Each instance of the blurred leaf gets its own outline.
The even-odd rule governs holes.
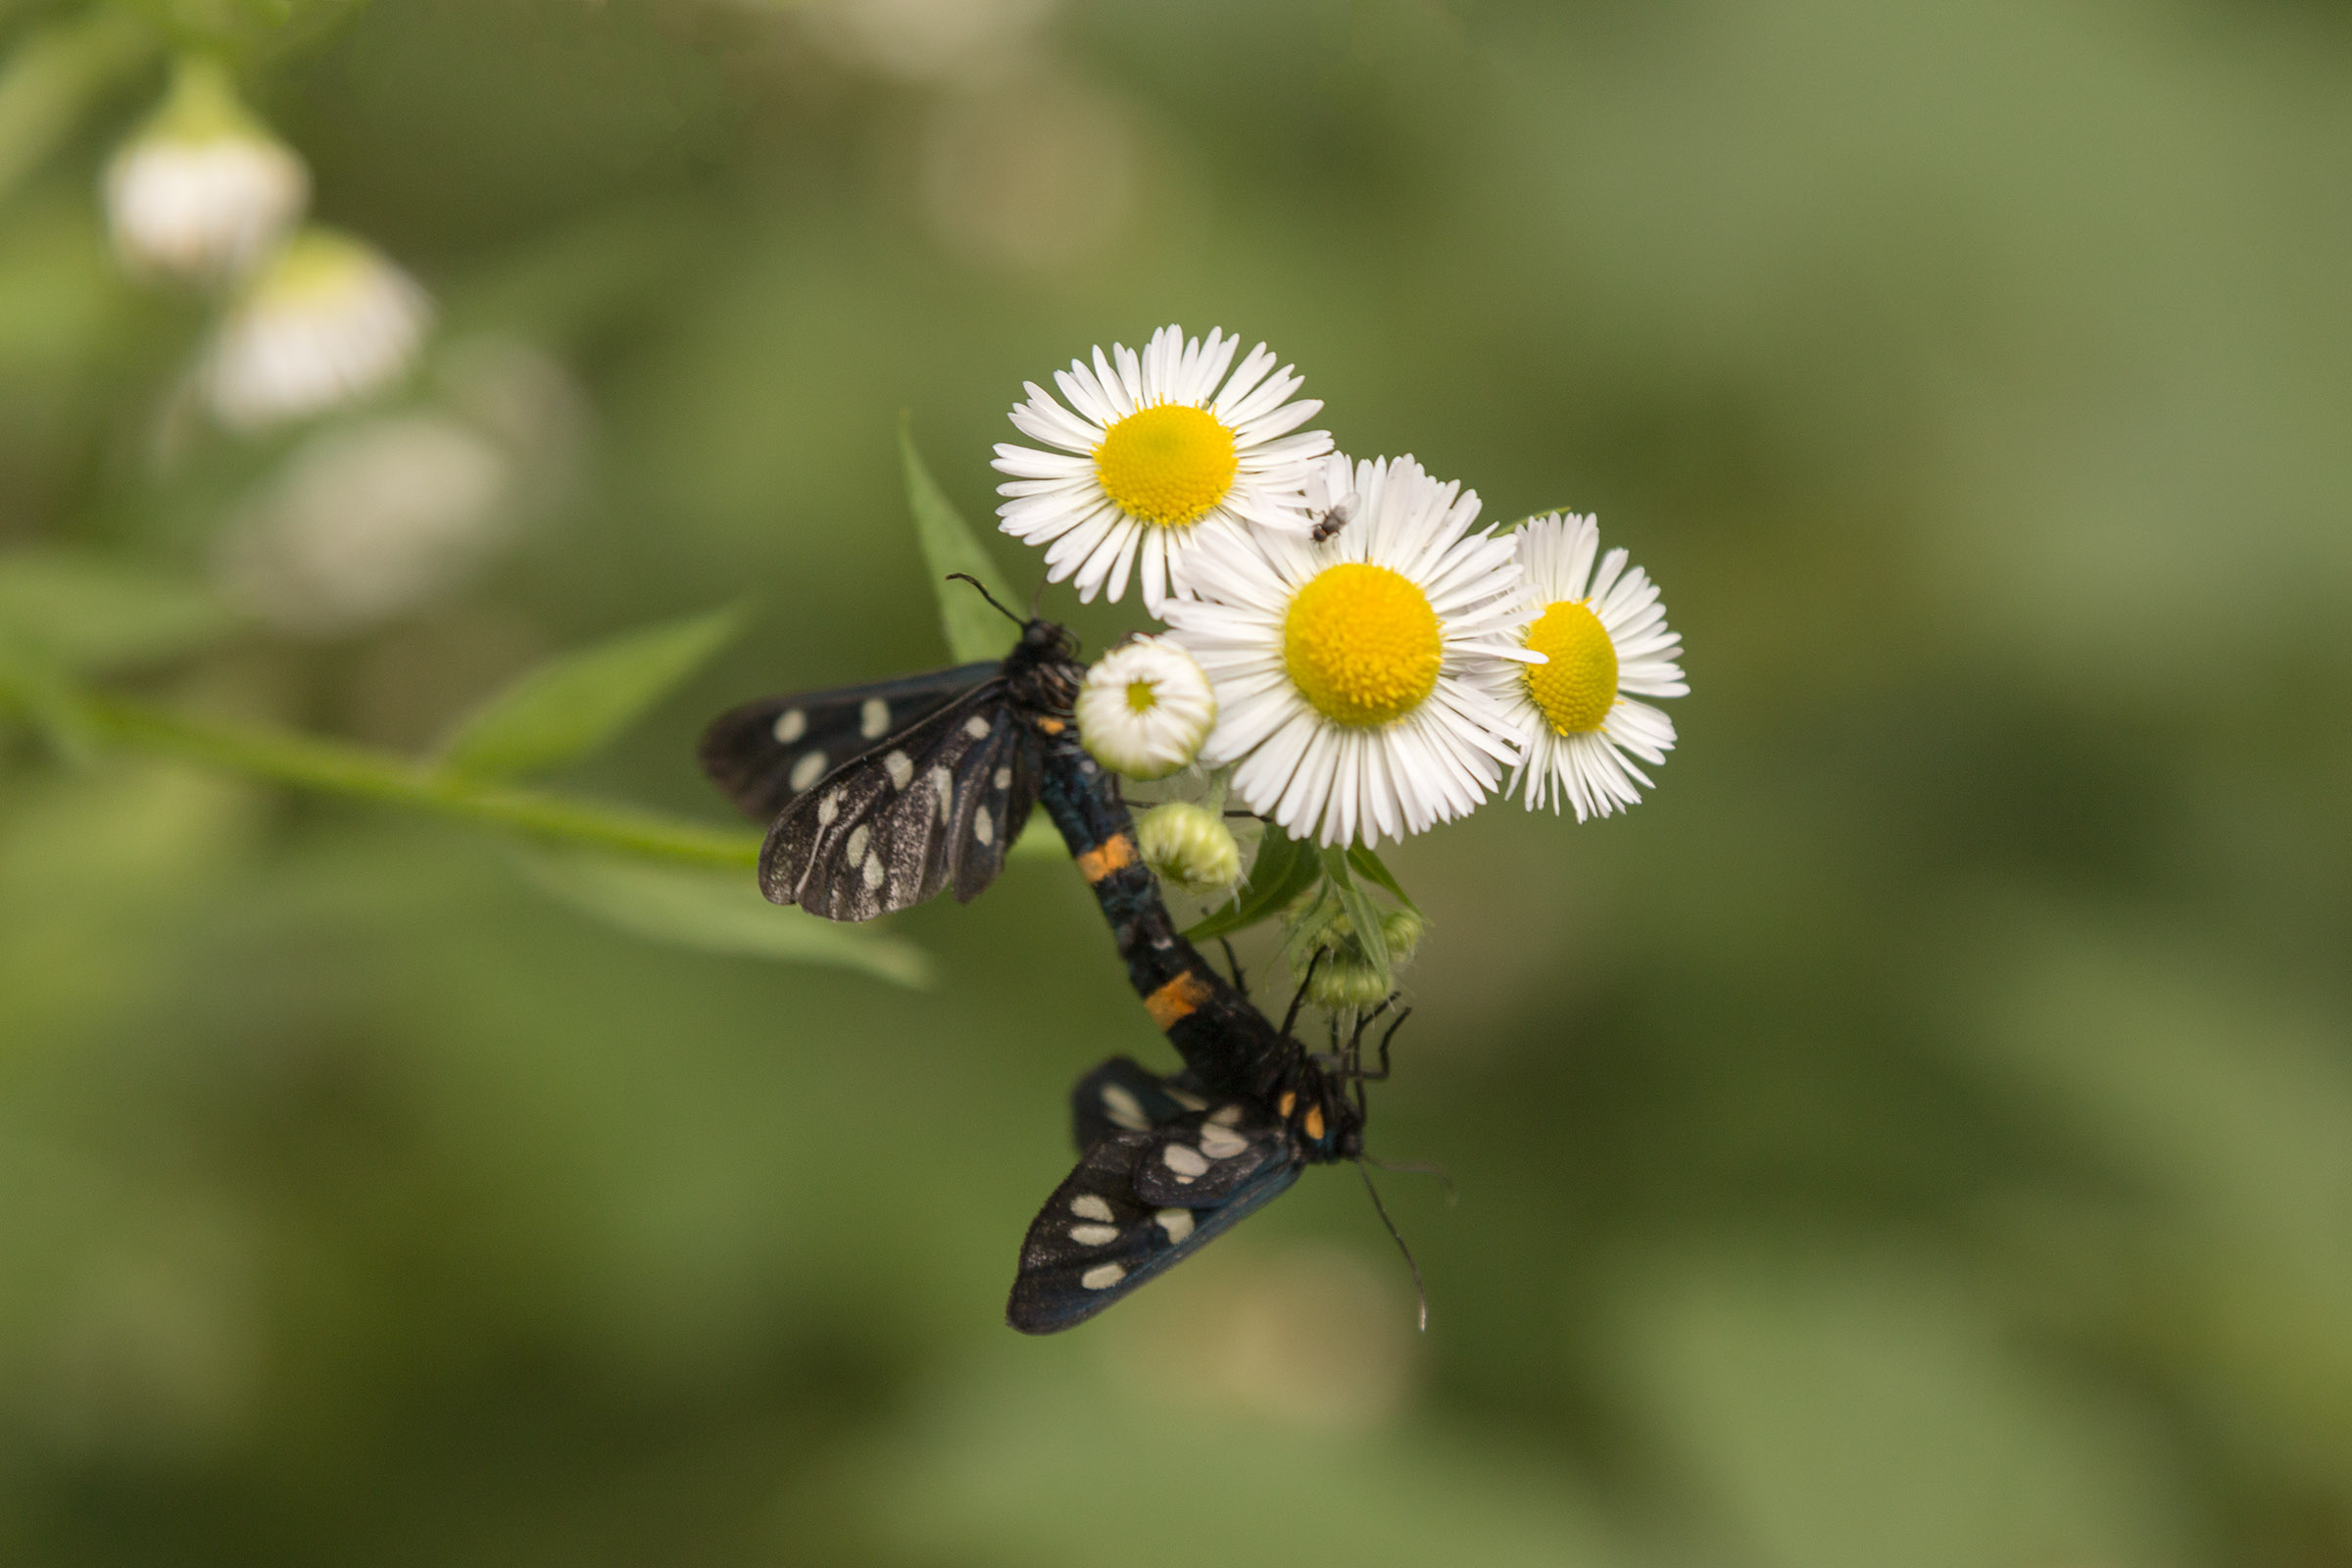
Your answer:
[[[870,929],[828,921],[801,910],[769,905],[748,873],[686,868],[590,853],[562,854],[526,853],[523,862],[531,881],[562,902],[622,930],[656,942],[709,952],[856,969],[902,986],[926,989],[935,980],[932,960],[919,947]]]
[[[608,743],[737,634],[743,613],[740,605],[635,631],[555,659],[530,671],[461,722],[443,749],[443,761],[452,769],[471,775],[509,777],[544,770],[581,759]]]
[[[53,23],[19,41],[0,68],[0,194],[4,194],[72,135],[94,100],[145,63],[157,47],[157,37],[122,8],[97,5],[75,18]]]
[[[68,672],[93,670],[182,656],[217,641],[236,628],[238,618],[218,597],[201,585],[97,555],[57,549],[36,549],[0,555],[0,629],[42,653]]]
[[[94,752],[86,714],[68,674],[45,647],[36,645],[0,620],[0,707],[16,708],[50,743],[60,755],[78,765],[86,762]]]
[[[1350,865],[1393,896],[1407,908],[1417,908],[1380,858],[1368,846],[1354,845],[1348,850],[1348,858]]]
[[[1279,826],[1269,821],[1249,878],[1235,904],[1200,921],[1183,933],[1188,940],[1200,941],[1245,929],[1279,914],[1297,897],[1312,885],[1321,866],[1310,845],[1290,839]]]
[[[1370,898],[1354,881],[1349,868],[1350,853],[1338,847],[1325,847],[1320,852],[1322,869],[1353,927],[1356,940],[1372,967],[1385,975],[1390,969],[1391,961],[1384,924],[1379,910]]]
[[[1067,846],[1050,816],[1042,811],[1035,811],[1007,853],[1008,857],[1031,858],[1067,858]]]
[[[1016,597],[977,536],[933,479],[912,440],[908,416],[902,415],[900,438],[908,500],[941,612],[943,631],[954,659],[965,662],[1003,659],[1019,638],[1020,628],[964,583],[949,581],[948,574],[961,572],[976,578],[989,594],[1010,609]]]

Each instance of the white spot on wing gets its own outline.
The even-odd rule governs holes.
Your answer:
[[[1090,1194],[1082,1194],[1071,1200],[1070,1212],[1084,1219],[1107,1222],[1114,1219],[1114,1213],[1105,1200],[1099,1196]]]
[[[786,710],[777,717],[772,728],[773,737],[780,744],[789,745],[798,741],[807,731],[807,716],[805,710],[795,708]]]
[[[1069,1238],[1079,1245],[1092,1248],[1105,1246],[1117,1240],[1120,1234],[1118,1226],[1106,1224],[1081,1224],[1070,1227]]]
[[[944,766],[934,766],[927,776],[936,798],[940,823],[944,826],[951,818],[953,800],[953,776],[950,770]]]
[[[1205,1173],[1211,1164],[1199,1151],[1183,1144],[1170,1144],[1163,1149],[1162,1162],[1183,1181],[1188,1182]]]
[[[988,717],[975,713],[966,719],[963,727],[966,735],[975,740],[984,739],[991,733],[993,726]]]
[[[840,803],[840,791],[830,792],[819,802],[816,814],[819,828],[829,827],[839,814]]]
[[[864,856],[870,830],[868,824],[860,823],[851,831],[845,849],[845,859],[854,863],[861,859]]]
[[[866,889],[877,890],[882,886],[885,875],[884,868],[878,854],[868,852],[861,868],[861,876]]]
[[[1104,1263],[1085,1271],[1080,1277],[1080,1283],[1086,1290],[1095,1291],[1109,1289],[1125,1277],[1126,1269],[1118,1263]]]
[[[789,775],[790,788],[796,793],[806,790],[826,772],[826,756],[821,750],[805,755],[795,762]]]
[[[904,791],[911,781],[913,769],[910,760],[904,751],[892,750],[882,761],[894,789]]]
[[[881,698],[865,700],[860,710],[859,732],[862,737],[869,740],[879,739],[889,727],[890,714],[887,703]]]
[[[1227,1127],[1237,1125],[1243,1114],[1244,1108],[1239,1102],[1219,1107],[1206,1118],[1209,1123]]]
[[[982,846],[989,846],[994,840],[994,827],[989,810],[984,805],[976,808],[973,820],[973,835]]]
[[[1157,1223],[1166,1235],[1168,1243],[1172,1245],[1184,1242],[1195,1229],[1195,1216],[1191,1210],[1183,1208],[1168,1208],[1158,1211],[1154,1217]]]
[[[1101,1099],[1105,1114],[1116,1125],[1127,1130],[1145,1130],[1149,1125],[1149,1120],[1141,1104],[1129,1091],[1117,1084],[1105,1084],[1101,1091]]]
[[[1180,1105],[1186,1109],[1196,1111],[1204,1108],[1206,1102],[1200,1097],[1183,1090],[1171,1087],[1163,1086],[1164,1092]]]
[[[1004,766],[997,769],[993,776],[993,784],[996,789],[1002,791],[1009,788],[1013,772],[1009,766]]]
[[[1211,1158],[1220,1160],[1230,1158],[1244,1152],[1249,1146],[1248,1140],[1227,1128],[1212,1124],[1203,1127],[1200,1136],[1200,1151]]]

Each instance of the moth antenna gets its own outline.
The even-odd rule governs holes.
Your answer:
[[[1426,1334],[1428,1325],[1428,1311],[1425,1286],[1416,1262],[1399,1231],[1389,1214],[1374,1184],[1365,1160],[1359,1156],[1355,1161],[1377,1213],[1406,1261],[1415,1287],[1418,1305],[1418,1325],[1420,1332]]]
[[[988,604],[1018,625],[1025,627],[1034,616],[1025,618],[1002,605],[977,578],[962,572],[948,573],[946,580],[962,580],[974,587]]]
[[[1042,606],[1042,599],[1044,590],[1047,585],[1047,580],[1041,577],[1033,593],[1031,606],[1029,608],[1029,617],[1032,621],[1037,618]]]
[[[1318,948],[1311,957],[1288,1010],[1280,1033],[1286,1037],[1291,1035],[1292,1027],[1303,1004],[1313,972],[1327,950]]]
[[[1458,1203],[1458,1189],[1448,1170],[1442,1164],[1432,1161],[1391,1161],[1367,1154],[1359,1157],[1366,1163],[1388,1172],[1430,1176],[1440,1181],[1446,1190],[1447,1205],[1451,1207]]]

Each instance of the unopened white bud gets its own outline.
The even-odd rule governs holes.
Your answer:
[[[172,88],[156,114],[110,159],[103,181],[110,230],[119,255],[130,270],[205,283],[234,276],[255,265],[300,217],[309,195],[309,175],[300,158],[254,119],[237,98],[223,69],[209,59],[193,57],[181,61]]]
[[[1165,637],[1138,636],[1110,651],[1090,669],[1074,706],[1082,743],[1096,760],[1116,772],[1141,780],[1162,779],[1187,765],[1199,753],[1216,719],[1216,703],[1208,680],[1188,652]]]
[[[250,280],[221,328],[206,367],[205,386],[212,406],[223,424],[252,430],[358,400],[402,375],[414,362],[432,315],[430,300],[416,283],[369,244],[335,231],[312,227],[293,238]]]
[[[1171,802],[1152,808],[1138,823],[1135,840],[1143,858],[1166,885],[1196,897],[1214,897],[1230,891],[1243,875],[1239,849],[1234,836],[1217,813],[1198,805]]]

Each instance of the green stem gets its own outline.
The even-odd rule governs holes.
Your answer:
[[[90,695],[81,700],[88,735],[301,788],[416,808],[454,818],[495,825],[540,837],[688,863],[728,867],[756,866],[760,849],[760,835],[722,830],[625,808],[603,806],[422,766],[374,749],[235,722],[190,715],[113,697]]]

